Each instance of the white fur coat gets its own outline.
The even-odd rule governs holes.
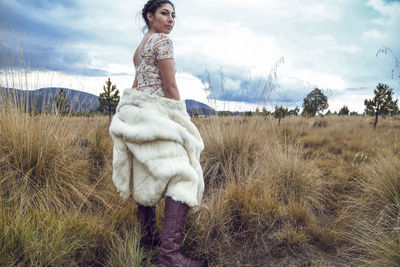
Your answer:
[[[183,202],[192,207],[200,205],[204,188],[203,173],[199,162],[200,154],[204,147],[203,141],[197,128],[191,121],[186,109],[185,102],[152,95],[128,88],[124,90],[123,95],[118,105],[109,130],[114,143],[113,154],[113,181],[122,198],[127,199],[131,193],[130,182],[133,187],[133,197],[139,203],[146,206],[154,206],[164,195],[172,197],[174,200]]]

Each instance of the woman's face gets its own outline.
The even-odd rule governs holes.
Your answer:
[[[171,4],[167,3],[159,7],[153,16],[151,13],[147,13],[148,18],[151,26],[149,30],[150,31],[157,33],[162,33],[169,34],[172,30],[174,25],[175,19],[175,12]]]

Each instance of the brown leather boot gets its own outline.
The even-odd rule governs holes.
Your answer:
[[[195,261],[185,257],[180,253],[180,246],[183,236],[183,230],[186,219],[187,214],[189,207],[185,204],[178,201],[174,201],[171,197],[166,197],[165,202],[165,213],[163,229],[162,238],[158,260],[158,267],[194,267],[207,266],[207,262],[199,261]]]
[[[161,244],[161,236],[158,230],[157,231],[156,218],[155,207],[148,207],[138,204],[138,218],[140,222],[142,234],[141,239],[141,244],[152,246],[157,246]]]

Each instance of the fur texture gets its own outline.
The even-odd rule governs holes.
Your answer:
[[[191,207],[200,205],[204,187],[203,173],[199,162],[200,154],[204,147],[203,141],[197,128],[191,121],[186,109],[184,101],[178,101],[141,92],[128,88],[124,92],[111,123],[109,131],[114,142],[113,155],[113,181],[122,198],[127,199],[131,193],[130,186],[130,180],[133,184],[133,197],[139,203],[145,206],[153,206],[165,195],[169,196],[175,200],[185,203]]]

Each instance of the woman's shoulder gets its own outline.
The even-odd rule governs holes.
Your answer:
[[[154,33],[152,37],[152,41],[153,45],[157,44],[161,42],[168,42],[172,43],[172,41],[169,35],[168,35],[164,33]]]
[[[157,60],[159,60],[169,58],[174,58],[173,48],[173,44],[171,39],[167,34],[161,33],[155,33],[150,37],[152,37],[151,44],[151,49]]]

